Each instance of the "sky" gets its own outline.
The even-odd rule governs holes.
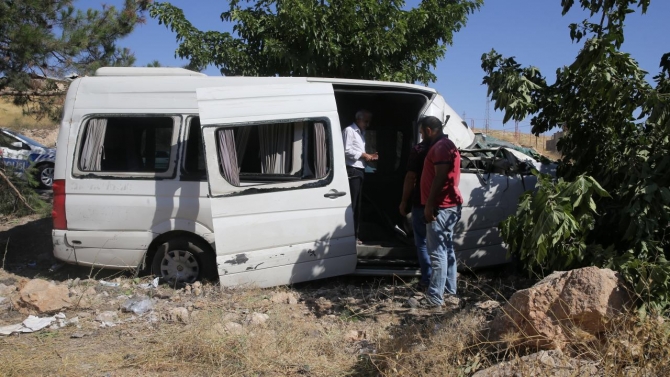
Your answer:
[[[582,43],[573,44],[569,36],[569,23],[581,22],[588,15],[575,6],[565,17],[561,15],[561,0],[486,0],[481,9],[470,16],[466,26],[453,36],[453,45],[447,48],[447,53],[434,70],[438,80],[429,85],[439,91],[454,110],[477,128],[484,127],[487,106],[486,87],[481,84],[484,73],[481,67],[481,55],[493,49],[507,57],[513,56],[524,66],[537,66],[550,83],[554,81],[556,69],[572,63]],[[631,54],[649,74],[648,79],[658,73],[661,56],[670,50],[670,23],[666,20],[670,13],[670,0],[653,0],[646,15],[637,13],[627,16],[625,33],[626,37],[622,50]],[[148,16],[147,22],[137,27],[132,34],[119,41],[118,46],[130,48],[135,53],[137,66],[143,66],[157,59],[163,66],[184,66],[187,62],[174,57],[177,44],[175,34]],[[200,30],[232,31],[232,24],[220,21],[220,14],[227,9],[228,2],[223,0],[172,0],[172,4],[182,9],[187,19]],[[514,121],[502,124],[503,113],[494,112],[492,102],[490,108],[490,127],[496,129],[514,130]],[[528,119],[520,123],[521,132],[529,132],[530,126]],[[79,6],[94,7],[95,0],[79,1]],[[121,7],[123,0],[106,0],[105,4]],[[215,67],[210,67],[204,72],[209,75],[221,75]],[[407,7],[417,6],[419,0],[408,0]]]

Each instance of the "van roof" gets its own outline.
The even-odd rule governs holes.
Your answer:
[[[310,82],[320,82],[345,85],[380,87],[393,88],[402,88],[418,90],[425,92],[437,93],[435,89],[420,85],[395,82],[368,80],[311,77],[263,77],[241,76],[211,76],[198,72],[182,68],[170,67],[103,67],[96,70],[95,75],[96,78],[112,77],[116,80],[123,80],[122,77],[128,77],[128,83],[142,91],[139,86],[130,84],[141,78],[152,78],[147,81],[154,81],[162,77],[169,77],[174,78],[178,77],[191,78],[195,79],[194,82],[202,83],[202,80],[216,80],[225,85],[241,85],[250,82],[261,85],[266,84],[270,81],[273,83]],[[94,79],[90,81],[98,81]],[[182,85],[185,81],[181,81]]]

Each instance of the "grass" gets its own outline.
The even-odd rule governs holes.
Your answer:
[[[521,375],[546,376],[553,372],[543,361],[526,356],[534,351],[487,340],[487,329],[491,315],[470,305],[461,310],[440,315],[413,314],[406,310],[385,310],[406,296],[397,295],[397,282],[343,279],[330,279],[320,285],[303,285],[292,288],[222,290],[215,286],[205,286],[205,296],[195,297],[179,291],[156,307],[156,316],[164,318],[171,308],[195,306],[188,321],[149,321],[147,316],[102,330],[92,319],[100,311],[116,309],[99,302],[90,309],[77,309],[77,315],[88,312],[90,317],[79,319],[83,329],[69,328],[0,338],[0,376],[44,375],[76,376],[80,375],[149,376],[178,375],[207,376],[468,376],[479,370],[503,362]],[[567,346],[559,359],[566,363],[575,357],[604,376],[655,376],[670,375],[670,325],[663,316],[640,317],[629,314],[612,319],[607,333],[600,337],[584,337]],[[502,294],[509,282],[498,279],[470,281],[469,293],[481,292],[474,302],[490,299],[486,291]],[[270,299],[278,292],[286,292],[300,298],[298,304],[275,303]],[[323,302],[323,294],[333,303],[332,312],[320,312],[313,302]],[[253,313],[268,314],[266,323],[253,325],[247,321]],[[69,338],[75,331],[90,334],[80,339]],[[136,281],[131,278],[120,278],[121,283],[133,285]],[[123,321],[129,320],[130,314],[118,312]],[[573,375],[584,375],[585,369],[575,369]],[[367,315],[352,315],[363,312]]]
[[[37,120],[33,117],[24,115],[22,108],[15,105],[7,98],[0,97],[0,128],[6,128],[14,130],[37,129],[52,129],[57,128],[57,123],[54,122],[48,119],[43,119]]]

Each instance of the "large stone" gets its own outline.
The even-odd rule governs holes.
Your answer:
[[[12,297],[12,303],[21,313],[28,313],[32,312],[47,313],[55,312],[70,307],[72,303],[69,295],[69,291],[66,285],[56,285],[44,280],[34,279],[29,281],[22,287],[18,293]]]
[[[562,349],[565,344],[574,340],[580,340],[587,336],[593,337],[607,330],[606,325],[608,319],[623,311],[630,298],[628,291],[624,288],[622,279],[613,270],[589,267],[565,272],[555,272],[532,287],[516,292],[491,323],[491,334],[494,340],[504,339],[513,345],[535,346],[539,349]]]

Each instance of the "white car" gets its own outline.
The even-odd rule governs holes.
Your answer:
[[[31,139],[26,136],[7,129],[0,129],[0,161],[3,165],[11,168],[16,174],[22,174],[32,165],[36,170],[36,178],[41,189],[48,189],[52,187],[56,150],[45,146],[36,141]]]

